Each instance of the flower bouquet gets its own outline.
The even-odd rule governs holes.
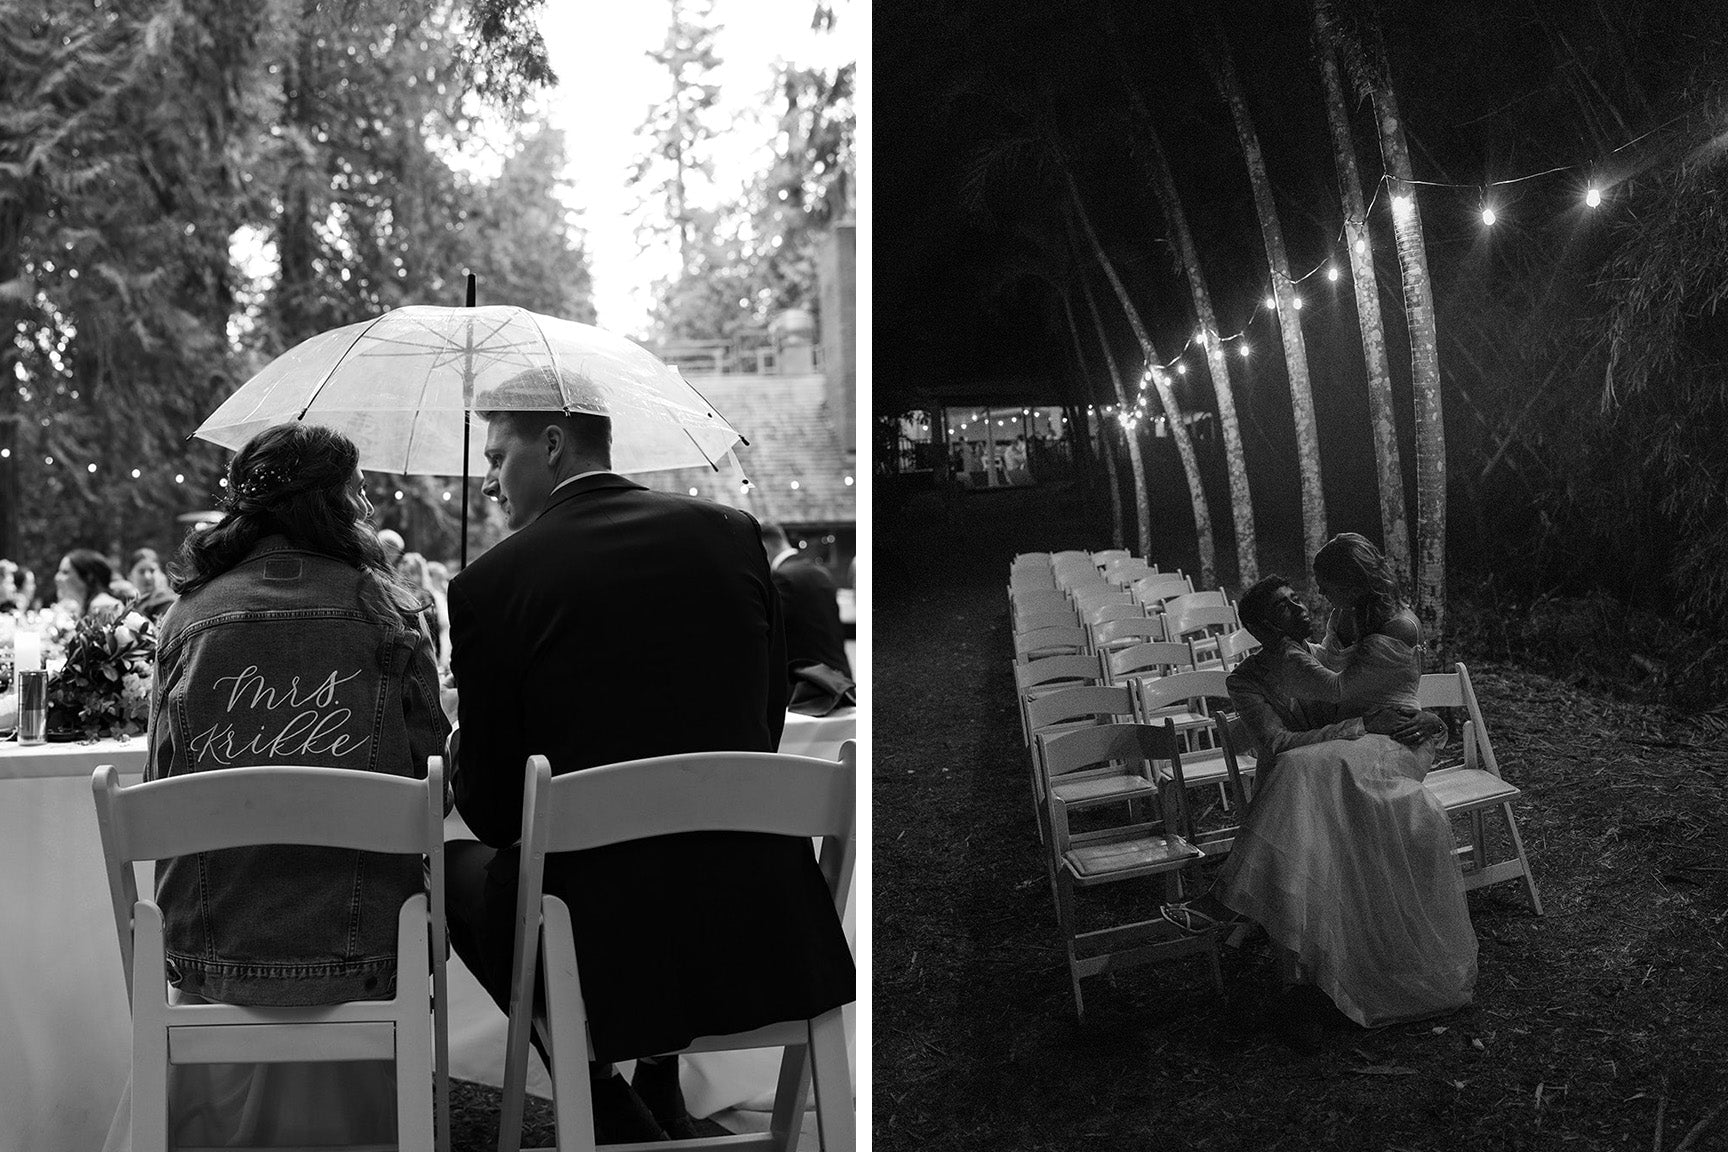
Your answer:
[[[51,739],[95,739],[143,734],[147,725],[156,633],[154,624],[142,614],[132,610],[120,618],[94,613],[79,620],[64,640],[64,664],[48,683],[48,730]]]

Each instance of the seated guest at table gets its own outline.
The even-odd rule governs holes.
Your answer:
[[[372,529],[353,442],[329,429],[295,423],[266,428],[240,449],[229,466],[226,516],[207,531],[189,534],[170,571],[178,602],[163,624],[156,661],[146,778],[158,779],[213,769],[266,764],[351,768],[421,779],[447,734],[430,643],[417,622],[425,603],[396,583]],[[155,896],[162,909],[170,979],[182,999],[254,1005],[315,1005],[393,994],[398,911],[407,896],[423,890],[422,862],[415,859],[300,846],[265,846],[216,851],[159,863]],[[395,1097],[386,1074],[369,1078],[341,1065],[262,1065],[238,1070],[177,1069],[178,1145],[225,1146],[233,1142],[314,1144],[333,1133],[362,1141],[389,1141]]]
[[[770,520],[761,523],[762,545],[769,558],[773,582],[779,593],[785,624],[788,667],[793,668],[809,664],[822,664],[849,676],[851,671],[844,651],[845,631],[839,614],[837,585],[823,563],[792,546],[782,527]]]
[[[755,520],[745,512],[713,502],[649,490],[611,471],[611,419],[585,413],[487,412],[485,494],[501,504],[513,533],[453,578],[448,592],[463,744],[451,778],[459,811],[484,844],[455,840],[446,851],[451,943],[502,1008],[508,1003],[525,759],[544,753],[555,775],[637,758],[708,751],[774,751],[783,729],[788,691],[781,614]],[[602,1143],[691,1135],[674,1059],[640,1059],[632,1085],[612,1073],[612,1061],[672,1053],[698,1035],[733,1032],[822,1013],[854,999],[855,973],[842,928],[807,841],[753,834],[696,834],[547,857],[544,888],[570,905],[591,1031],[595,1124]],[[574,396],[586,390],[579,379],[566,378]]]
[[[445,660],[445,647],[447,636],[447,601],[444,593],[433,585],[425,558],[418,552],[407,552],[396,563],[396,574],[399,581],[424,596],[431,606],[425,618],[425,622],[430,631],[438,664],[442,667]]]
[[[19,566],[10,560],[0,559],[0,612],[16,613],[22,610],[18,585]]]
[[[162,569],[158,553],[153,548],[143,547],[134,551],[128,579],[140,599],[135,608],[154,621],[158,621],[177,598]]]
[[[122,601],[110,593],[110,586],[114,579],[113,569],[106,558],[92,549],[75,549],[63,557],[55,576],[57,604],[76,618],[91,613],[117,615],[123,607]]]
[[[401,534],[392,529],[383,529],[377,533],[379,542],[384,552],[386,564],[394,571],[405,553],[406,546],[405,541]]]

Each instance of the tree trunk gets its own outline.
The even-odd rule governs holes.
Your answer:
[[[1149,152],[1148,165],[1156,194],[1188,284],[1205,347],[1208,369],[1214,386],[1231,495],[1239,583],[1244,587],[1258,580],[1257,539],[1243,445],[1227,355],[1218,335],[1219,329],[1192,235],[1153,119],[1127,69],[1123,57],[1117,53],[1118,70]],[[1100,8],[1108,41],[1116,44],[1115,31],[1106,2]]]
[[[1435,310],[1418,207],[1415,200],[1410,159],[1381,34],[1371,12],[1366,13],[1362,27],[1363,42],[1341,34],[1338,45],[1357,88],[1372,98],[1388,184],[1411,345],[1416,422],[1417,535],[1414,598],[1432,661],[1440,657],[1445,619],[1445,528],[1446,512],[1444,431]]]
[[[1118,421],[1126,440],[1135,495],[1138,554],[1141,558],[1151,560],[1152,543],[1150,499],[1140,431],[1138,426],[1127,426]],[[1109,376],[1121,411],[1126,412],[1132,405],[1109,343],[1094,296],[1083,272],[1079,280],[1103,350]]]
[[[1206,17],[1206,34],[1210,42],[1208,56],[1214,82],[1231,113],[1248,170],[1264,245],[1267,253],[1291,395],[1297,444],[1306,556],[1312,558],[1327,541],[1327,525],[1316,422],[1305,347],[1286,248],[1257,134],[1234,68],[1229,47],[1214,12]],[[1208,327],[1208,345],[1214,344]]]
[[[1364,200],[1339,71],[1330,46],[1330,15],[1323,0],[1315,4],[1316,48],[1322,75],[1344,213],[1346,243],[1366,367],[1372,435],[1378,473],[1381,527],[1385,553],[1401,583],[1408,587],[1412,576],[1406,506],[1383,323]]]
[[[1214,539],[1197,458],[1168,378],[1159,365],[1160,360],[1139,315],[1093,229],[1072,175],[1064,164],[1062,172],[1078,219],[1094,257],[1103,269],[1128,319],[1150,369],[1153,382],[1170,425],[1190,492],[1201,570],[1201,587],[1216,587],[1217,575]]]
[[[1118,549],[1124,548],[1126,536],[1121,495],[1120,466],[1114,448],[1113,437],[1109,435],[1106,427],[1106,433],[1101,439],[1109,485],[1112,531],[1112,547]],[[1073,343],[1076,362],[1082,379],[1089,380],[1088,368],[1070,301],[1063,295],[1063,306]],[[1137,500],[1144,489],[1144,475],[1137,471],[1135,476]],[[1141,545],[1144,550],[1146,543],[1145,533],[1150,525],[1143,521]],[[1111,377],[1115,380],[1115,370],[1113,362],[1110,367]]]

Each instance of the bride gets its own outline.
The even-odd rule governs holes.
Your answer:
[[[1334,608],[1325,643],[1317,653],[1285,631],[1264,657],[1272,686],[1297,706],[1335,703],[1334,726],[1314,741],[1285,740],[1262,777],[1254,801],[1214,891],[1224,905],[1260,923],[1296,967],[1299,981],[1311,982],[1354,1022],[1371,1028],[1450,1012],[1470,1002],[1476,975],[1477,944],[1467,910],[1449,819],[1421,782],[1433,760],[1436,738],[1420,739],[1415,722],[1397,720],[1417,714],[1421,631],[1381,553],[1362,536],[1346,532],[1329,541],[1313,559],[1315,579]],[[1354,717],[1368,722],[1351,730],[1342,722]]]

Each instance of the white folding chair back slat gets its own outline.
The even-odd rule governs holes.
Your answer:
[[[1161,642],[1167,640],[1164,623],[1160,617],[1126,617],[1095,624],[1091,628],[1092,650],[1104,653],[1121,648],[1154,641]]]
[[[1147,607],[1161,606],[1165,601],[1192,591],[1191,583],[1186,577],[1175,574],[1159,574],[1136,579],[1131,586],[1132,593],[1136,601]]]
[[[1068,609],[1072,608],[1071,602],[1065,594],[1058,590],[1051,588],[1026,592],[1015,593],[1010,598],[1015,619],[1031,614]]]
[[[1106,663],[1106,679],[1111,683],[1119,683],[1148,677],[1165,676],[1185,668],[1192,668],[1194,657],[1191,649],[1188,645],[1163,641],[1154,641],[1138,644],[1104,654]]]
[[[1229,607],[1231,603],[1226,593],[1221,590],[1202,590],[1179,595],[1164,602],[1164,610],[1167,615],[1177,615],[1191,608],[1208,607]]]
[[[551,1053],[555,1119],[561,1152],[594,1152],[593,1117],[587,1063],[586,1013],[568,907],[543,891],[545,854],[586,850],[643,838],[699,831],[756,832],[821,839],[820,866],[838,915],[844,915],[855,859],[855,746],[848,740],[837,762],[767,753],[721,752],[670,756],[591,768],[552,777],[546,757],[529,758],[525,792],[517,922],[500,1135],[500,1152],[515,1152],[520,1133],[530,1028],[538,1028]],[[814,1087],[821,1148],[841,1152],[853,1147],[851,1086],[841,1012],[837,1009],[810,1020],[787,1022],[730,1037],[704,1037],[683,1051],[710,1051],[763,1046],[765,1038],[785,1046],[767,1147],[790,1148],[795,1142],[807,1084]],[[683,1148],[724,1148],[741,1143],[736,1135],[675,1142]],[[532,1011],[536,966],[541,966],[547,991],[544,1017]]]
[[[1080,620],[1071,607],[1066,607],[1060,610],[1042,611],[1019,617],[1014,621],[1014,630],[1016,634],[1026,634],[1048,628],[1072,628],[1080,625]]]
[[[1088,639],[1085,629],[1076,622],[1066,626],[1043,627],[1027,632],[1019,632],[1014,635],[1016,659],[1022,662],[1042,656],[1083,653]]]
[[[1139,605],[1132,603],[1112,603],[1106,602],[1087,609],[1083,611],[1083,623],[1094,626],[1112,620],[1145,618],[1145,613]]]
[[[397,1136],[402,1147],[449,1148],[444,899],[443,761],[432,756],[426,780],[324,767],[271,766],[216,769],[121,788],[113,765],[96,768],[92,786],[133,1020],[131,1131],[135,1152],[161,1152],[169,1143],[168,1064],[384,1059],[396,1062]],[[396,996],[300,1008],[168,1002],[163,918],[154,900],[139,898],[132,863],[244,846],[278,844],[363,850],[425,857],[429,891],[409,896],[398,913]]]

